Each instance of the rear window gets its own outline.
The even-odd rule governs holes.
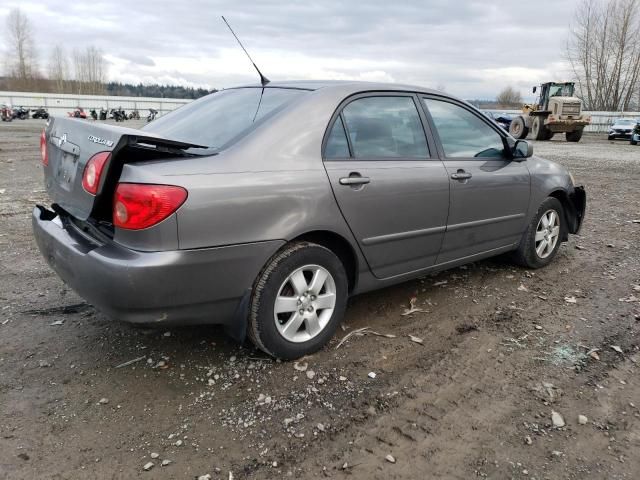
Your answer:
[[[295,99],[310,92],[306,90],[275,88],[264,88],[264,95],[262,88],[249,87],[219,91],[190,103],[146,125],[143,130],[174,140],[206,146],[207,149],[190,149],[190,153],[209,154],[226,148],[247,134],[260,123],[280,110]]]

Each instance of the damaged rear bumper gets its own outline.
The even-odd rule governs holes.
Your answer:
[[[149,324],[178,325],[214,323],[230,326],[234,337],[243,337],[246,317],[241,311],[246,309],[246,293],[267,259],[283,244],[281,240],[203,249],[145,252],[130,249],[113,242],[101,243],[74,229],[73,225],[57,214],[39,205],[33,209],[32,222],[35,239],[44,258],[62,279],[84,299],[111,317],[128,322]]]

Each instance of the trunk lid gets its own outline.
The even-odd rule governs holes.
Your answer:
[[[107,196],[113,196],[114,175],[119,175],[125,161],[134,159],[147,160],[158,158],[189,156],[184,150],[191,148],[207,148],[202,146],[169,139],[147,132],[130,128],[70,118],[51,118],[45,132],[48,155],[48,164],[44,168],[46,189],[52,201],[68,213],[81,220],[88,219],[96,205]],[[85,167],[90,158],[100,152],[111,152],[111,157],[105,166],[101,176],[99,189],[95,196],[84,190],[82,182]]]

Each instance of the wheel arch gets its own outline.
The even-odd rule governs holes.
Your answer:
[[[568,228],[564,230],[562,241],[565,242],[568,240],[568,233],[577,233],[579,229],[584,213],[584,203],[582,207],[582,211],[580,211],[580,206],[576,203],[575,192],[572,196],[564,189],[559,188],[552,191],[548,196],[558,199],[562,205],[568,226]]]
[[[343,264],[347,274],[349,289],[350,293],[355,290],[358,278],[358,257],[354,248],[350,242],[340,234],[327,230],[313,230],[299,235],[288,242],[306,241],[323,246],[336,254]]]

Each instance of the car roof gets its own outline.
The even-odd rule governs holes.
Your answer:
[[[352,81],[354,80],[292,80],[288,81],[274,81],[267,84],[264,88],[286,88],[312,90],[339,88],[342,90],[351,88],[354,93],[360,91],[372,91],[376,90],[406,92],[404,91],[441,94],[442,92],[418,86],[394,83],[382,82]],[[256,84],[240,85],[232,88],[262,88],[262,84]]]

